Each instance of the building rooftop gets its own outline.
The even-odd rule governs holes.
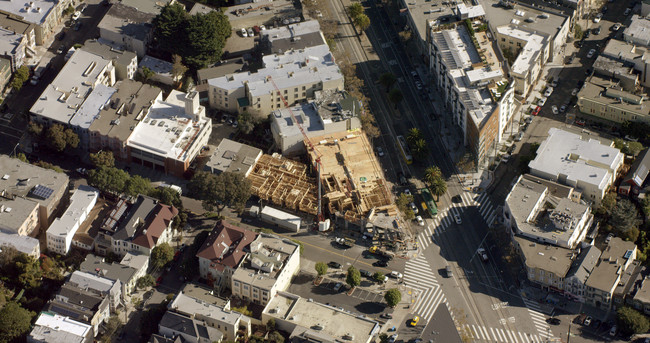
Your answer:
[[[230,309],[230,300],[214,295],[214,291],[211,289],[195,283],[189,282],[191,283],[186,283],[181,291],[181,293],[188,297],[192,298],[196,300],[228,310]]]
[[[233,274],[233,278],[247,284],[254,285],[263,289],[271,289],[277,280],[278,275],[290,257],[299,248],[298,245],[292,242],[275,236],[261,233],[259,237],[250,247],[251,253]]]
[[[521,49],[514,62],[511,67],[512,72],[519,74],[524,74],[528,71],[531,70],[537,61],[537,56],[541,54],[543,47],[547,44],[548,34],[535,31],[525,28],[510,24],[508,25],[497,27],[497,32],[506,36],[514,37],[520,40],[526,41],[526,43]]]
[[[53,343],[84,343],[88,337],[92,336],[92,326],[73,320],[68,317],[51,312],[45,311],[40,313],[34,325],[34,327],[30,333],[30,337],[38,341]]]
[[[4,1],[0,3],[0,11],[10,13],[22,18],[26,22],[38,25],[44,24],[46,19],[59,1],[41,0],[37,0],[26,2],[13,0],[9,1]]]
[[[150,256],[142,254],[133,254],[129,252],[124,256],[120,262],[121,265],[127,266],[133,268],[137,270],[141,270],[145,265],[148,265]]]
[[[113,262],[109,264],[102,257],[89,254],[80,266],[80,270],[89,273],[94,273],[99,276],[114,280],[118,280],[123,283],[128,283],[135,274],[136,274],[137,270],[131,267]]]
[[[5,197],[12,195],[29,199],[38,202],[41,206],[49,208],[52,202],[58,202],[59,198],[56,197],[56,193],[67,186],[69,182],[69,178],[66,174],[32,165],[6,155],[0,155],[0,170],[2,170],[2,175],[0,178],[0,187],[5,193]]]
[[[135,22],[136,17],[133,16],[135,11],[132,10],[134,9],[139,12],[148,14],[153,17],[161,12],[162,8],[171,2],[171,0],[121,0],[119,4],[122,4],[125,9],[123,9],[125,15],[124,19],[128,19]],[[136,14],[139,16],[142,14]]]
[[[570,269],[567,273],[566,278],[573,277],[577,278],[583,285],[590,275],[598,261],[601,254],[601,252],[596,246],[590,245],[586,248],[582,249],[582,250],[573,263]]]
[[[86,51],[103,57],[106,59],[114,60],[118,64],[124,65],[128,65],[133,59],[138,58],[134,52],[123,50],[119,50],[109,45],[103,44],[98,41],[94,39],[86,41],[81,49]]]
[[[167,328],[191,337],[197,342],[205,343],[222,341],[223,335],[220,331],[215,328],[208,326],[204,323],[186,316],[172,312],[165,312],[159,324],[160,329],[161,327]]]
[[[2,27],[0,27],[0,51],[10,54],[18,54],[20,53],[16,50],[22,41],[24,37],[24,35]]]
[[[246,84],[251,97],[274,93],[275,88],[269,77],[273,80],[279,89],[289,88],[301,85],[307,80],[315,80],[328,81],[341,79],[343,76],[330,51],[328,46],[325,44],[298,50],[288,51],[282,54],[267,55],[262,58],[264,67],[260,69],[255,73],[247,72],[233,74],[208,80],[209,85],[223,89],[232,90],[242,87]]]
[[[83,213],[87,210],[88,204],[99,196],[99,191],[92,187],[80,184],[71,197],[69,206],[60,218],[56,218],[47,231],[48,235],[58,236],[62,236],[64,237],[76,231],[80,224],[79,220]]]
[[[61,123],[68,124],[77,111],[97,84],[100,78],[104,78],[104,74],[106,70],[113,70],[112,61],[92,53],[84,51],[83,49],[77,49],[52,82],[45,89],[30,110],[31,113],[42,116]]]
[[[216,11],[213,8],[200,3],[194,3],[194,4],[189,12],[190,17],[191,16],[197,14],[207,14],[213,11]]]
[[[556,128],[550,128],[548,136],[541,144],[537,151],[537,156],[529,165],[531,169],[556,177],[565,176],[567,180],[574,182],[583,182],[587,184],[595,185],[602,190],[607,186],[612,177],[610,170],[614,170],[623,158],[623,154],[616,148],[604,145],[594,138],[584,139],[579,135]]]
[[[258,235],[252,231],[234,226],[221,219],[215,226],[210,234],[198,251],[197,257],[207,259],[212,261],[210,266],[221,272],[227,267],[235,270],[245,256],[250,244],[256,240]]]
[[[10,12],[0,12],[0,27],[4,28],[13,32],[19,33],[25,35],[30,33],[34,28],[35,24],[21,20],[22,16],[9,13]]]
[[[145,55],[139,64],[140,68],[146,67],[155,73],[161,76],[172,78],[172,74],[173,64],[169,62],[147,55]]]
[[[211,119],[205,116],[205,110],[204,106],[198,106],[195,113],[188,113],[187,101],[199,96],[197,92],[184,93],[173,90],[164,101],[157,100],[151,107],[142,122],[138,123],[128,139],[128,144],[132,149],[136,148],[159,156],[163,156],[175,160],[184,161],[193,157],[188,153],[193,150],[189,148],[197,143],[196,139],[199,133],[207,126],[211,125]]]
[[[497,1],[493,0],[479,0],[478,2],[482,5],[488,19],[489,19],[489,24],[493,29],[505,25],[511,24],[529,30],[547,34],[550,40],[554,40],[556,36],[559,32],[559,28],[563,26],[565,22],[570,20],[570,16],[551,11],[543,8],[530,6],[521,2],[516,2],[515,8],[508,8],[499,5]]]
[[[625,178],[624,182],[632,182],[638,187],[642,187],[650,172],[650,149],[646,149],[638,155],[635,160],[633,164]]]
[[[22,236],[12,232],[0,230],[0,250],[6,245],[13,247],[20,252],[36,257],[39,256],[34,256],[34,252],[40,255],[40,243],[38,239],[32,237],[26,236]]]
[[[109,293],[117,281],[118,280],[111,280],[92,273],[77,270],[72,273],[68,282],[68,283],[73,285],[81,289],[90,289],[95,290],[102,293]]]
[[[124,0],[119,3],[113,4],[109,10],[104,16],[97,26],[100,30],[104,29],[110,32],[117,32],[125,36],[132,37],[137,40],[145,41],[152,28],[151,22],[157,13],[148,13],[140,9],[134,8],[127,3],[132,0]]]
[[[117,240],[127,240],[134,237],[138,229],[138,223],[145,223],[150,213],[155,209],[158,202],[157,199],[142,195],[139,195],[134,204],[128,207],[128,214],[120,216],[115,232],[112,237]],[[121,210],[117,211],[121,213]]]
[[[649,53],[646,47],[640,46],[620,40],[612,39],[607,43],[600,56],[604,56],[614,60],[619,60],[624,61],[630,63],[630,67],[636,61],[648,60],[650,57]]]
[[[380,330],[380,325],[376,321],[349,313],[330,306],[308,300],[292,294],[284,292],[278,292],[275,297],[271,298],[263,312],[269,316],[289,321],[305,330],[311,331],[302,333],[307,336],[314,335],[323,335],[332,341],[348,341],[354,343],[365,343]]]
[[[261,33],[261,43],[268,54],[280,54],[292,49],[295,50],[304,49],[304,48],[326,44],[325,38],[320,30],[320,26],[317,20],[310,20],[266,30]]]
[[[39,206],[39,204],[36,200],[22,197],[20,196],[11,196],[10,194],[6,194],[0,197],[0,228],[7,230],[9,232],[18,233],[18,231],[25,222]]]
[[[165,230],[171,226],[171,223],[178,213],[178,209],[173,206],[166,205],[158,202],[156,206],[148,215],[146,221],[136,233],[136,235],[132,241],[133,244],[136,244],[149,249],[152,249],[156,246],[159,239],[163,234]]]
[[[632,242],[627,242],[618,237],[613,237],[601,255],[597,265],[594,268],[585,285],[608,293],[614,290],[617,285],[619,277],[625,270],[624,266],[628,259],[632,257],[633,252],[636,250],[636,245]]]
[[[596,76],[592,76],[585,84],[578,94],[579,103],[583,99],[590,101],[596,102],[608,107],[619,109],[626,112],[632,112],[644,115],[650,115],[650,107],[649,103],[643,101],[643,98],[634,94],[627,92],[619,87],[617,87],[618,82]]]
[[[189,316],[199,319],[203,317],[208,318],[232,325],[237,325],[238,322],[244,315],[238,312],[227,309],[223,307],[186,294],[183,292],[179,292],[176,296],[168,305],[168,309]]]
[[[131,80],[125,80],[118,82],[114,87],[118,90],[111,96],[110,105],[105,106],[101,112],[99,117],[94,120],[90,127],[90,131],[96,131],[103,135],[123,142],[127,140],[132,133],[135,127],[144,117],[148,113],[153,102],[162,97],[162,90],[156,87]]]
[[[56,294],[53,300],[49,302],[47,309],[62,315],[68,316],[76,320],[82,320],[85,322],[90,322],[92,317],[104,306],[108,303],[105,300],[107,295],[101,295],[87,290],[81,289],[66,282]]]
[[[250,170],[262,154],[262,150],[245,144],[240,143],[224,138],[219,144],[206,163],[205,169],[214,173],[228,172],[241,173],[247,176]]]
[[[102,109],[107,105],[112,95],[116,92],[116,88],[108,87],[102,84],[98,84],[91,92],[74,116],[70,120],[70,125],[76,126],[85,129],[89,129],[92,123],[97,117]]]
[[[640,287],[637,289],[633,297],[634,301],[638,301],[644,303],[650,303],[650,276],[645,275],[642,280]]]
[[[623,33],[626,40],[633,39],[638,42],[650,42],[650,20],[644,17],[634,14],[631,19],[631,23],[629,25],[624,31]]]
[[[537,243],[527,238],[520,236],[515,236],[514,239],[518,244],[524,257],[525,263],[528,268],[545,270],[563,278],[567,273],[572,265],[574,254],[573,250],[551,245]]]

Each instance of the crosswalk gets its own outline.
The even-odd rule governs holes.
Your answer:
[[[522,296],[522,298],[527,308],[532,320],[536,327],[540,336],[547,338],[552,338],[552,335],[550,333],[550,324],[546,323],[546,319],[541,308],[537,302],[533,300],[530,300]]]
[[[477,207],[481,216],[488,224],[493,222],[497,215],[497,209],[493,204],[485,192],[478,195],[468,192],[460,193],[461,202],[452,202],[451,206],[443,210],[440,210],[437,216],[432,219],[433,223],[428,225],[417,237],[418,244],[421,249],[425,249],[443,233],[455,223],[454,215],[459,215],[468,207]]]
[[[431,320],[438,307],[442,303],[448,303],[436,279],[433,271],[431,267],[424,257],[421,254],[418,258],[407,261],[404,276],[404,284],[413,291],[413,297],[412,312],[427,320],[427,322]]]
[[[492,342],[519,343],[543,343],[547,342],[546,338],[542,337],[539,335],[534,335],[527,333],[516,331],[500,328],[496,328],[465,324],[464,327],[467,334],[471,336],[473,342]]]

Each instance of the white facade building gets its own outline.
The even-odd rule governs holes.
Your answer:
[[[297,216],[291,214],[265,205],[260,214],[261,219],[265,222],[271,224],[287,229],[297,232],[300,230],[301,218]]]
[[[74,235],[80,226],[86,219],[96,202],[100,192],[96,189],[85,185],[80,185],[71,198],[69,207],[61,217],[54,220],[47,231],[47,240],[48,250],[57,254],[66,255],[69,251]]]
[[[84,343],[91,342],[93,337],[93,326],[82,323],[61,315],[50,312],[41,312],[35,323],[32,330],[27,338],[27,342],[32,343]]]

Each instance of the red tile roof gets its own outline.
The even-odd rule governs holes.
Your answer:
[[[244,250],[257,238],[258,234],[252,231],[237,227],[221,220],[216,225],[200,249],[196,256],[207,259],[211,261],[211,267],[222,273],[226,266],[235,269],[244,257],[246,253]]]
[[[151,249],[155,246],[158,240],[164,231],[169,226],[171,222],[178,213],[178,211],[175,207],[158,203],[152,212],[147,217],[148,220],[141,234],[134,238],[132,242],[135,244]]]

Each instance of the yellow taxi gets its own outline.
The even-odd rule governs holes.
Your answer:
[[[418,323],[420,319],[419,316],[415,316],[409,323],[409,325],[415,327]]]

